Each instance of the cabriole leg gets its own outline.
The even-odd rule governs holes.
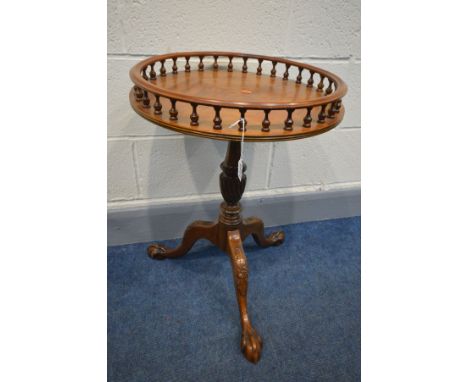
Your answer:
[[[176,258],[185,255],[190,250],[197,240],[202,239],[210,240],[212,243],[217,244],[217,239],[218,228],[217,223],[206,221],[195,221],[189,225],[185,231],[181,244],[172,250],[161,244],[153,244],[148,247],[147,250],[148,255],[153,259],[162,260],[168,258]]]
[[[253,328],[248,317],[247,306],[248,272],[247,261],[243,250],[241,236],[238,230],[227,232],[227,252],[231,260],[234,281],[239,308],[242,332],[241,339],[241,350],[248,361],[255,363],[259,361],[262,349],[262,339]]]
[[[242,229],[242,235],[243,239],[251,234],[258,245],[262,247],[275,246],[281,245],[284,241],[285,236],[283,231],[278,231],[274,232],[267,236],[265,236],[264,229],[264,224],[262,220],[256,217],[250,217],[243,220]]]

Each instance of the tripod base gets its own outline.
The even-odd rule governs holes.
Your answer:
[[[247,166],[243,165],[241,178],[238,177],[238,163],[241,156],[241,149],[240,142],[229,142],[225,160],[221,165],[220,186],[224,201],[220,207],[220,212],[218,220],[214,222],[204,221],[195,221],[187,227],[180,245],[172,249],[160,244],[153,244],[148,247],[147,252],[152,259],[161,260],[169,258],[175,258],[185,255],[199,239],[207,239],[229,255],[231,262],[240,314],[242,332],[241,339],[241,350],[249,362],[257,363],[260,359],[262,348],[262,339],[253,328],[249,319],[247,309],[248,267],[242,244],[246,237],[252,235],[257,244],[262,247],[275,246],[282,244],[284,240],[284,232],[280,231],[265,236],[263,221],[255,216],[242,220],[240,201],[245,188],[246,180],[245,171]]]
[[[149,246],[147,250],[149,256],[153,259],[161,260],[185,256],[198,239],[207,239],[229,255],[231,262],[234,281],[241,319],[242,334],[240,347],[242,352],[248,361],[256,363],[260,360],[263,343],[260,336],[251,325],[247,310],[248,269],[247,260],[241,243],[251,234],[260,247],[277,246],[284,242],[284,231],[277,231],[265,237],[264,230],[264,225],[262,220],[256,217],[251,217],[240,221],[237,225],[222,223],[225,214],[233,211],[225,211],[229,206],[222,202],[220,218],[217,222],[195,221],[187,227],[180,245],[172,249],[157,243]]]
[[[239,227],[233,228],[219,222],[201,221],[195,221],[186,228],[181,244],[175,248],[168,248],[164,245],[156,243],[150,245],[147,250],[149,256],[154,259],[161,260],[169,258],[175,258],[183,256],[192,248],[196,241],[203,239],[209,240],[223,251],[227,252],[228,233],[238,229],[242,242],[250,235],[252,235],[257,244],[262,247],[277,246],[283,243],[284,239],[284,232],[280,231],[274,232],[267,236],[264,233],[264,225],[262,220],[256,217],[251,217],[243,220]]]

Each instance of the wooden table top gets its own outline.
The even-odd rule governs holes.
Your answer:
[[[129,95],[131,105],[138,114],[157,125],[186,134],[201,136],[221,140],[241,140],[243,125],[227,128],[242,117],[247,121],[244,136],[245,141],[272,141],[304,138],[325,132],[337,126],[345,115],[341,100],[347,90],[345,83],[337,76],[324,70],[301,63],[279,58],[230,52],[184,52],[151,57],[142,61],[133,67],[130,73],[134,86]],[[294,72],[294,78],[290,78],[290,72]]]

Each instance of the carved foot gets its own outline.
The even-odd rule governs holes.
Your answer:
[[[241,340],[241,350],[247,360],[253,363],[257,363],[260,359],[263,345],[263,341],[256,331],[250,326],[248,326],[243,330]]]
[[[205,221],[195,221],[187,227],[180,245],[173,249],[168,248],[164,245],[156,243],[150,245],[147,249],[148,256],[153,259],[159,260],[163,260],[167,258],[176,258],[185,255],[190,250],[197,240],[202,239],[210,240],[212,243],[216,244],[217,238],[218,227],[216,223]]]
[[[251,234],[258,245],[262,247],[275,246],[281,245],[284,242],[285,236],[283,231],[278,231],[274,232],[267,236],[265,236],[264,231],[264,224],[262,220],[256,217],[251,217],[243,220],[242,230],[244,238]]]
[[[161,244],[156,244],[158,243],[148,246],[147,250],[148,256],[152,258],[152,259],[161,260],[165,259],[168,248]]]
[[[255,363],[260,359],[262,348],[262,341],[260,337],[253,328],[250,322],[247,310],[248,269],[247,262],[242,246],[241,233],[237,230],[227,232],[227,251],[231,261],[234,281],[239,308],[242,329],[241,346],[241,350],[248,361]]]

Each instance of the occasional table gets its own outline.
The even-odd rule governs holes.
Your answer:
[[[240,201],[246,185],[246,166],[243,162],[242,151],[243,141],[283,141],[310,137],[324,133],[337,126],[344,116],[343,98],[347,91],[347,86],[339,77],[329,72],[313,66],[285,59],[261,55],[230,52],[199,51],[166,54],[151,57],[140,62],[131,69],[130,76],[134,84],[129,96],[132,107],[142,117],[160,126],[185,134],[214,139],[228,141],[225,159],[221,164],[220,188],[223,200],[217,221],[195,221],[187,227],[180,245],[175,248],[168,248],[161,244],[151,244],[146,251],[151,258],[159,260],[184,256],[198,239],[207,239],[229,255],[231,262],[241,321],[241,351],[248,360],[256,364],[260,358],[263,344],[261,337],[252,326],[247,309],[248,267],[242,243],[251,234],[258,245],[264,247],[281,245],[285,239],[282,230],[265,236],[263,220],[256,217],[242,218]]]

